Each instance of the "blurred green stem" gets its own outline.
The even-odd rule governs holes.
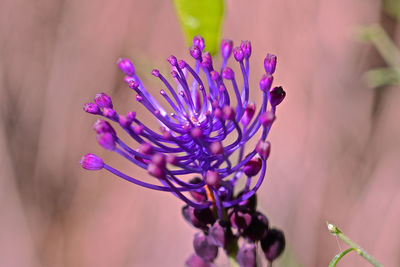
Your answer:
[[[336,226],[327,222],[326,222],[329,232],[342,240],[347,244],[362,257],[365,259],[374,266],[377,267],[383,267],[383,265],[381,264],[364,250],[357,244],[351,240],[351,239],[344,235],[340,229]]]

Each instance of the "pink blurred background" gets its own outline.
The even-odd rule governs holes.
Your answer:
[[[192,237],[195,232],[180,216],[181,202],[169,194],[145,190],[121,180],[105,172],[86,172],[79,165],[80,157],[89,151],[100,155],[108,162],[146,180],[147,174],[98,146],[91,127],[96,118],[82,112],[82,105],[102,90],[111,95],[119,112],[137,109],[140,117],[147,119],[150,115],[138,106],[115,64],[119,56],[133,57],[138,72],[149,89],[158,92],[160,85],[150,74],[152,68],[168,69],[166,59],[172,52],[179,58],[190,59],[171,1],[104,1],[3,0],[0,4],[0,83],[0,266],[24,267],[51,266],[98,267],[119,266],[182,266],[185,259],[192,251]],[[278,119],[271,132],[272,151],[267,178],[259,193],[261,210],[267,214],[272,224],[286,232],[287,249],[275,266],[327,266],[331,258],[340,250],[336,239],[326,231],[325,220],[333,222],[386,266],[400,266],[400,237],[400,87],[369,89],[362,78],[364,71],[383,64],[373,47],[356,40],[354,33],[358,26],[381,22],[399,45],[400,24],[383,14],[378,0],[303,0],[261,1],[228,0],[223,35],[237,43],[245,39],[251,40],[253,47],[251,70],[252,99],[259,99],[257,83],[263,72],[263,58],[268,51],[278,55],[278,66],[275,82],[285,87],[288,97],[277,112]],[[347,255],[338,266],[370,266],[356,255]],[[222,257],[218,266],[227,266],[227,260]]]

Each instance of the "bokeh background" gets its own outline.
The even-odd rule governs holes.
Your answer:
[[[115,63],[120,55],[133,58],[137,71],[150,89],[157,93],[161,85],[149,75],[153,67],[168,70],[167,56],[173,53],[180,58],[189,59],[185,42],[171,1],[104,0],[70,1],[36,0],[1,0],[0,8],[0,266],[20,267],[55,266],[93,267],[126,266],[182,266],[185,259],[192,251],[192,237],[195,231],[180,216],[181,202],[169,194],[145,190],[103,172],[85,172],[79,165],[80,157],[89,151],[100,155],[108,162],[146,180],[148,175],[98,146],[92,128],[95,117],[82,112],[82,105],[93,98],[94,94],[102,91],[111,95],[118,111],[136,110],[142,119],[150,116],[134,101],[134,95],[124,83]],[[363,81],[363,75],[368,69],[386,65],[373,46],[357,39],[355,33],[360,26],[380,23],[399,46],[400,30],[398,22],[382,10],[382,2],[375,0],[302,0],[261,1],[227,0],[223,36],[234,40],[236,44],[245,39],[251,40],[253,47],[251,66],[251,97],[259,104],[258,80],[263,72],[263,59],[268,51],[278,55],[278,65],[275,82],[284,86],[288,97],[277,112],[278,119],[271,132],[272,151],[267,178],[259,193],[261,210],[267,214],[272,224],[286,232],[287,249],[275,266],[326,266],[332,257],[345,247],[326,231],[325,220],[333,222],[386,266],[400,266],[400,86],[388,86],[372,89]],[[338,266],[369,266],[364,260],[355,255],[347,255]],[[219,266],[226,266],[227,262],[222,259]]]

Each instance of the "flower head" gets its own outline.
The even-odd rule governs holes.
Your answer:
[[[146,108],[157,120],[161,127],[160,131],[154,130],[147,126],[145,120],[137,117],[135,112],[129,112],[125,115],[117,113],[109,96],[104,93],[97,94],[93,102],[84,104],[84,110],[91,114],[98,115],[117,124],[137,142],[137,148],[130,148],[118,135],[111,124],[102,119],[97,121],[94,126],[98,141],[101,146],[118,154],[129,161],[146,170],[154,179],[154,183],[147,183],[115,169],[93,154],[89,154],[82,159],[81,163],[83,168],[90,170],[104,169],[132,183],[154,190],[170,192],[185,202],[187,206],[181,211],[190,224],[206,232],[217,219],[229,228],[224,230],[214,227],[214,231],[230,233],[231,225],[252,242],[267,235],[268,221],[264,215],[255,212],[255,194],[261,185],[266,174],[266,162],[270,153],[270,144],[266,139],[275,119],[276,108],[286,96],[282,87],[275,87],[271,91],[276,64],[276,56],[267,54],[264,64],[266,73],[261,77],[259,94],[262,99],[262,103],[258,111],[254,103],[249,101],[249,90],[250,58],[253,49],[249,41],[242,42],[240,46],[233,47],[233,41],[225,40],[221,44],[222,64],[220,69],[215,68],[211,55],[204,50],[204,39],[197,35],[189,52],[194,61],[194,67],[172,55],[167,60],[171,66],[171,75],[176,84],[174,87],[159,70],[155,69],[151,72],[161,83],[160,93],[168,108],[158,102],[147,90],[136,73],[134,65],[128,58],[119,59],[117,64],[125,75],[125,80],[130,88],[136,93],[136,100]],[[206,235],[198,235],[195,241],[195,250],[203,252],[196,254],[208,254],[203,259],[209,262],[217,255],[217,249]],[[246,185],[239,195],[234,196],[234,190],[242,176],[246,177]],[[245,155],[245,144],[254,137],[258,139],[258,144]],[[227,64],[232,53],[240,72],[236,73]],[[191,175],[193,179],[186,181],[183,177]],[[255,224],[255,230],[245,229]],[[227,219],[227,208],[231,210]],[[214,218],[214,214],[218,214],[218,218]]]

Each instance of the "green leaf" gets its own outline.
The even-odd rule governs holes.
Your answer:
[[[342,257],[348,253],[353,250],[356,251],[356,249],[354,248],[350,248],[346,250],[341,252],[334,257],[329,264],[329,267],[335,267],[336,265]]]
[[[188,45],[191,46],[192,38],[196,35],[200,35],[204,38],[206,46],[205,50],[209,51],[212,55],[216,53],[219,43],[222,22],[224,14],[224,0],[174,0],[174,5]]]

